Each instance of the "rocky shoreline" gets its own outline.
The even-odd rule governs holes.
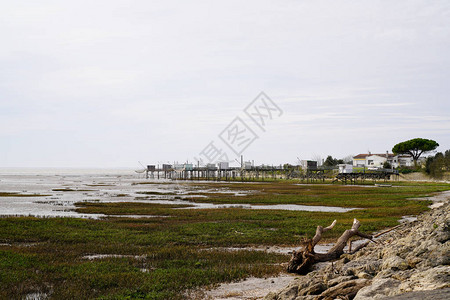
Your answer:
[[[381,299],[450,299],[450,212],[449,193],[445,192],[439,195],[440,205],[433,204],[433,209],[419,216],[415,221],[403,224],[395,230],[381,236],[373,243],[352,255],[344,254],[339,260],[332,263],[328,263],[307,275],[298,277],[286,287],[279,291],[270,293],[263,299],[270,300],[353,299],[358,300]]]

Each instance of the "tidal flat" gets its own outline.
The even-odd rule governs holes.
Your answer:
[[[403,215],[415,215],[427,210],[431,202],[425,198],[439,191],[450,190],[450,185],[441,183],[393,183],[392,187],[326,185],[320,184],[303,185],[296,181],[238,183],[206,182],[150,182],[127,175],[94,175],[54,174],[41,176],[31,175],[0,175],[0,204],[0,248],[0,299],[21,299],[31,295],[46,299],[184,299],[192,296],[199,297],[204,290],[224,282],[231,282],[251,277],[270,277],[285,272],[281,264],[288,261],[289,256],[284,253],[261,251],[261,247],[297,247],[303,238],[313,236],[317,225],[329,225],[335,218],[338,222],[336,227],[324,235],[324,242],[330,242],[351,226],[354,217],[362,222],[361,232],[371,233],[396,225]],[[246,205],[262,206],[279,205],[296,205],[353,208],[343,212],[305,211],[282,209],[249,209]],[[215,204],[213,208],[188,209],[199,203]],[[18,197],[19,194],[39,195],[32,197]],[[407,200],[419,197],[423,200]]]

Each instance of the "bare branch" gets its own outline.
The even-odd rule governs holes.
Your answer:
[[[356,235],[361,237],[364,238],[371,240],[373,240],[373,236],[372,235],[368,235],[360,232],[358,231],[356,231],[355,234]]]
[[[402,225],[403,224],[400,224],[392,228],[386,230],[373,236],[373,238],[376,238],[384,234],[396,229]]]
[[[351,230],[353,230],[357,231],[359,228],[361,224],[360,223],[355,217],[353,223]]]
[[[322,226],[318,226],[316,230],[316,233],[312,240],[312,245],[315,246],[320,240],[322,236],[322,233],[329,230],[333,229],[333,228],[336,224],[336,222],[338,221],[334,220],[331,225],[327,226],[329,227],[323,228]]]
[[[329,227],[324,228],[324,231],[327,231],[333,229],[334,225],[335,226],[337,222],[337,220],[334,220],[331,225],[327,226]]]
[[[369,242],[369,241],[357,247],[353,252],[350,239],[355,235],[373,241],[373,236],[359,232],[359,228],[362,224],[356,219],[354,219],[351,229],[345,230],[343,234],[339,238],[333,247],[326,253],[315,253],[314,248],[316,244],[320,241],[323,232],[330,230],[335,226],[336,220],[329,226],[325,228],[318,226],[314,238],[308,241],[303,247],[303,249],[294,252],[288,265],[288,271],[299,274],[307,274],[314,263],[333,260],[339,258],[344,253],[344,249],[347,243],[349,244],[349,252],[353,253],[366,246]]]

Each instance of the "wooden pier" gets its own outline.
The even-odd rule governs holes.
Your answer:
[[[361,172],[340,173],[336,167],[312,167],[304,170],[299,166],[260,166],[232,167],[222,168],[218,165],[196,166],[190,165],[164,165],[160,168],[155,166],[149,165],[146,170],[145,175],[147,179],[157,179],[211,181],[240,181],[244,182],[251,181],[266,181],[285,179],[296,179],[306,183],[324,182],[329,179],[333,183],[354,184],[363,183],[367,180],[374,182],[381,181],[386,182],[392,178],[398,180],[398,171],[389,169],[382,169],[373,171],[365,170]]]
[[[384,169],[373,171],[356,172],[346,173],[341,173],[337,174],[332,183],[339,182],[346,184],[350,183],[351,184],[355,184],[359,183],[363,183],[367,180],[371,180],[375,183],[377,181],[381,181],[385,182],[392,179],[398,181],[399,175],[398,170]]]
[[[198,166],[197,167],[185,168],[175,168],[171,167],[161,168],[147,168],[146,173],[146,178],[157,179],[189,180],[236,181],[263,181],[267,179],[288,179],[291,171],[278,166],[278,167],[273,166],[269,167],[254,166],[246,168],[234,167],[223,169],[216,166],[206,166],[202,167]]]

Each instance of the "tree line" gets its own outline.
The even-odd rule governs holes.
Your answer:
[[[450,171],[450,150],[446,150],[444,153],[440,152],[426,158],[424,166],[418,165],[418,161],[421,156],[435,150],[439,145],[436,141],[428,139],[418,138],[414,138],[397,144],[392,148],[392,152],[397,155],[400,154],[408,154],[413,158],[414,164],[414,169],[407,169],[408,172],[422,171],[434,178],[439,179],[443,177],[445,173]],[[334,158],[329,154],[322,165],[330,167],[345,163],[352,163],[350,160]],[[392,166],[386,161],[383,166],[385,168],[391,168]]]
[[[442,178],[445,172],[449,172],[450,170],[450,150],[446,150],[444,153],[440,152],[437,153],[433,156],[431,156],[427,157],[425,164],[425,172],[432,177],[438,179]]]
[[[409,140],[396,144],[392,149],[393,153],[398,154],[408,154],[412,156],[414,161],[415,167],[418,171],[421,167],[417,165],[417,161],[422,154],[428,153],[435,150],[439,145],[436,141],[428,139],[418,138],[413,139]],[[426,157],[424,169],[425,173],[429,175],[434,178],[439,179],[443,177],[444,173],[450,171],[450,150],[446,150],[444,153],[440,152],[437,153],[433,156]]]

